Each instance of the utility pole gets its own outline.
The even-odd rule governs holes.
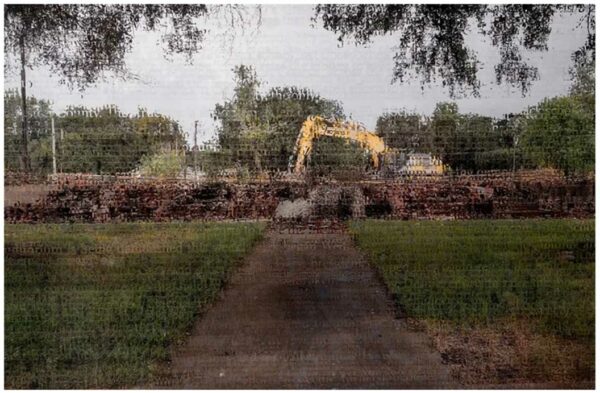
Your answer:
[[[197,179],[197,153],[198,149],[197,140],[198,120],[195,120],[194,125],[194,139],[193,154],[194,174],[195,179]]]
[[[56,153],[56,141],[55,134],[54,117],[55,116],[51,115],[51,127],[52,145],[52,149],[53,169],[53,175],[57,174]]]
[[[170,129],[171,133],[174,137],[175,141],[175,152],[177,156],[178,154],[178,143],[177,136],[175,132],[175,129],[172,123],[170,123]]]
[[[513,148],[513,173],[516,173],[516,149],[519,141],[519,137],[520,136],[516,135],[513,140],[514,145]]]
[[[22,33],[19,40],[21,52],[21,91],[22,119],[21,142],[21,155],[20,159],[21,163],[21,170],[26,173],[31,173],[31,166],[28,149],[28,130],[26,84],[26,71],[25,38],[23,33]]]
[[[194,133],[194,145],[196,148],[197,144],[197,131],[198,125],[198,121],[197,119],[194,123],[195,130]]]
[[[64,130],[62,127],[60,130],[60,153],[62,158],[61,161],[60,168],[61,174],[63,171],[63,167],[62,162],[64,159]]]

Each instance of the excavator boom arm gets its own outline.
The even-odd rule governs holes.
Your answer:
[[[296,173],[302,172],[306,162],[306,160],[312,149],[314,139],[323,136],[328,136],[346,139],[356,142],[363,148],[369,151],[374,167],[379,168],[379,154],[388,151],[382,138],[367,130],[362,126],[354,122],[344,122],[336,120],[327,120],[318,116],[313,117],[309,117],[305,120],[297,138],[293,154],[290,158],[289,167]],[[296,163],[292,164],[294,156],[296,157]]]

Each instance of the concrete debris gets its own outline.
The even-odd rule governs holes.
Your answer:
[[[275,219],[308,219],[311,213],[311,204],[308,200],[302,199],[297,199],[294,201],[288,200],[284,200],[280,202],[276,209],[275,214]]]
[[[357,185],[344,186],[335,184],[322,184],[314,187],[309,193],[309,197],[312,207],[311,216],[319,218],[335,217],[343,219],[350,218],[361,218],[365,216],[365,197],[360,187]]]

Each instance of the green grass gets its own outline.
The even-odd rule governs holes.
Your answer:
[[[147,380],[156,362],[168,359],[170,345],[182,338],[200,312],[201,307],[212,302],[234,267],[261,237],[263,225],[256,223],[178,223],[162,224],[137,223],[133,224],[75,225],[5,225],[5,382],[7,387],[26,388],[106,388],[128,386]]]
[[[594,331],[594,220],[558,220],[423,221],[386,221],[370,220],[351,223],[351,230],[359,247],[365,251],[374,265],[379,269],[386,284],[400,305],[409,316],[421,319],[452,321],[457,324],[480,326],[508,319],[529,320],[534,329],[541,333],[593,341]]]

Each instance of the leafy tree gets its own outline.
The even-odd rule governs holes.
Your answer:
[[[594,137],[595,115],[579,97],[575,96],[546,99],[530,111],[525,121],[522,143],[525,150],[535,162],[542,166],[555,168],[561,170],[566,176],[592,171],[594,167]]]
[[[309,115],[343,118],[343,110],[338,102],[325,99],[308,90],[295,87],[280,87],[272,88],[265,95],[259,92],[260,83],[253,68],[242,65],[233,69],[236,84],[233,97],[224,103],[216,105],[213,116],[218,123],[218,140],[220,148],[229,155],[231,159],[220,162],[237,163],[254,171],[271,170],[286,170],[289,158],[293,151],[295,141],[303,122]],[[318,139],[316,145],[327,142]]]
[[[379,117],[376,124],[376,131],[378,135],[382,137],[387,146],[401,150],[416,151],[430,151],[432,146],[431,133],[426,119],[419,115],[403,112],[398,113],[387,113]]]
[[[200,149],[197,154],[197,163],[201,171],[205,173],[209,179],[216,180],[224,174],[224,169],[231,167],[232,163],[228,154],[222,150]]]
[[[576,97],[582,104],[585,110],[592,114],[595,113],[595,59],[587,60],[589,59],[583,60],[575,58],[575,65],[571,68],[572,84],[570,91],[570,95]]]
[[[270,169],[286,170],[299,132],[307,117],[318,115],[328,118],[344,118],[343,108],[339,102],[332,100],[326,99],[308,89],[295,87],[276,87],[271,89],[263,96],[259,97],[258,105],[259,109],[258,113],[262,123],[267,124],[270,132],[269,147],[267,151],[270,163]],[[338,142],[331,142],[331,138],[319,138],[314,143],[311,161],[312,165],[327,165],[319,160],[324,156],[319,153],[321,147],[326,149],[325,145]],[[347,146],[338,143],[337,146]]]
[[[51,168],[50,118],[53,114],[50,102],[46,100],[36,98],[32,96],[27,98],[27,105],[30,110],[27,113],[27,122],[29,127],[32,144],[31,149],[33,162],[31,163],[33,172],[39,174],[44,174],[49,172]],[[20,121],[23,116],[22,101],[19,91],[15,90],[8,90],[4,92],[4,137],[5,147],[4,151],[5,167],[8,170],[16,171],[20,169],[20,155],[21,151],[20,147],[23,123]]]
[[[441,159],[444,163],[449,165],[454,168],[457,168],[460,158],[461,152],[458,147],[459,145],[458,141],[459,131],[460,116],[458,112],[458,106],[454,103],[438,103],[434,111],[431,121],[432,146],[433,154]]]
[[[212,115],[214,119],[220,122],[218,130],[218,142],[221,148],[229,150],[235,155],[232,159],[238,161],[243,159],[242,155],[246,153],[243,141],[243,135],[248,133],[258,125],[257,110],[258,89],[260,84],[255,71],[252,67],[241,65],[233,68],[235,86],[233,98],[222,104],[217,104]]]
[[[507,121],[503,128],[491,117],[472,114],[460,114],[456,103],[450,102],[443,102],[437,104],[432,116],[428,118],[422,118],[416,114],[396,113],[388,113],[379,117],[377,124],[377,131],[384,139],[388,145],[400,150],[426,153],[430,152],[441,158],[443,162],[456,170],[476,171],[494,169],[511,169],[513,154],[511,149],[513,141],[513,135],[508,132],[511,126]]]
[[[582,49],[574,54],[573,58],[574,64],[571,70],[572,84],[569,96],[547,99],[524,115],[524,120],[522,144],[525,151],[533,161],[539,165],[553,167],[563,171],[566,176],[585,173],[594,169],[595,102],[595,59]],[[593,23],[588,20],[588,24]]]
[[[595,61],[588,63],[577,64],[571,69],[571,73],[573,81],[570,91],[571,94],[576,95],[595,95]]]
[[[28,103],[29,109],[28,113],[31,138],[29,149],[33,173],[44,175],[52,172],[52,153],[50,119],[55,116],[56,152],[58,170],[67,172],[115,173],[129,171],[136,168],[143,156],[150,156],[161,151],[185,150],[186,140],[177,122],[161,114],[150,114],[141,108],[135,116],[123,114],[114,106],[91,109],[83,107],[69,107],[64,114],[57,115],[52,112],[48,101],[29,96]],[[20,135],[21,99],[18,91],[10,90],[5,92],[4,100],[5,106],[4,120],[5,144],[5,167],[10,170],[20,169],[19,155]]]
[[[315,141],[309,160],[309,172],[317,176],[333,176],[334,178],[347,177],[348,174],[356,175],[364,172],[365,168],[369,168],[371,164],[371,160],[366,151],[354,143],[350,141],[332,137],[321,137]]]
[[[480,88],[480,82],[477,75],[480,63],[474,50],[467,45],[466,36],[473,26],[482,37],[489,37],[493,47],[498,49],[501,61],[495,66],[496,82],[520,87],[523,93],[527,92],[532,82],[539,77],[538,68],[527,63],[522,51],[546,50],[553,19],[559,12],[580,13],[588,34],[586,41],[574,55],[578,58],[584,58],[595,53],[595,5],[480,5],[388,4],[384,5],[368,4],[336,5],[318,5],[315,10],[314,21],[321,21],[324,27],[337,35],[340,42],[354,42],[359,45],[366,45],[376,36],[398,33],[398,41],[394,58],[393,81],[403,81],[412,75],[420,76],[422,84],[428,84],[440,78],[443,85],[448,87],[452,97],[459,92],[471,92],[477,95]]]
[[[64,137],[59,142],[58,159],[61,170],[65,172],[88,172],[100,174],[111,174],[133,170],[139,165],[142,157],[151,156],[159,152],[167,150],[172,151],[177,146],[185,147],[185,139],[179,125],[168,117],[158,114],[149,114],[141,108],[135,117],[123,114],[114,106],[101,108],[90,110],[84,107],[71,107],[57,119],[56,126]]]
[[[181,171],[184,164],[184,157],[176,152],[172,151],[164,151],[159,153],[142,157],[140,167],[140,172],[146,176],[153,176],[169,178],[175,178]]]
[[[515,170],[525,168],[531,168],[535,167],[534,163],[523,153],[521,138],[523,131],[525,115],[521,113],[511,113],[496,121],[495,126],[497,136],[499,139],[499,143],[497,147],[491,151],[486,152],[482,152],[478,155],[476,164],[482,169],[506,169]]]
[[[502,136],[495,127],[494,119],[490,117],[473,114],[464,114],[460,116],[459,135],[459,141],[457,149],[460,153],[460,160],[457,166],[463,169],[476,172],[480,170],[497,169],[500,162],[505,168],[508,163],[507,158],[509,152],[502,148]]]
[[[257,125],[253,127],[250,131],[241,136],[240,145],[243,149],[246,157],[245,162],[249,162],[251,164],[246,166],[252,167],[258,173],[262,172],[265,167],[269,165],[268,160],[269,139],[270,134],[266,127]]]
[[[198,19],[208,14],[209,9],[204,5],[165,4],[69,4],[21,5],[5,5],[4,14],[5,53],[13,55],[19,59],[21,75],[22,125],[20,146],[21,150],[21,168],[25,171],[31,170],[28,149],[28,124],[26,92],[26,68],[45,64],[63,83],[83,89],[95,82],[109,71],[121,77],[132,77],[125,65],[125,56],[132,48],[134,33],[139,29],[164,31],[162,38],[165,54],[184,54],[190,61],[192,55],[200,49],[206,33]]]
[[[496,120],[490,117],[473,114],[459,114],[457,105],[453,103],[440,103],[434,112],[431,122],[431,131],[434,136],[433,150],[437,156],[441,157],[443,162],[449,165],[454,169],[472,172],[495,169],[511,169],[514,156],[512,146],[514,135],[507,135],[508,130],[498,127]]]

